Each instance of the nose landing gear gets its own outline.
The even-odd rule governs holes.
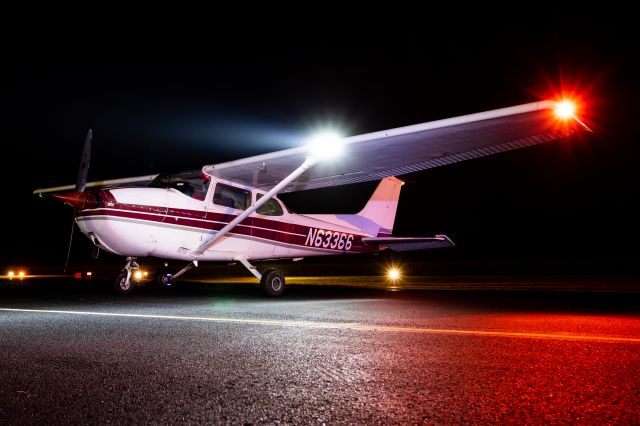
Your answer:
[[[116,291],[122,294],[128,294],[132,292],[135,287],[133,283],[133,277],[135,273],[139,268],[135,257],[127,257],[127,262],[125,266],[116,278],[114,283]]]

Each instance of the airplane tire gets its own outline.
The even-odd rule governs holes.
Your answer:
[[[117,292],[123,294],[128,294],[134,291],[134,285],[131,279],[127,282],[127,271],[123,271],[115,278],[114,285]]]
[[[284,274],[280,271],[276,269],[268,269],[262,276],[261,282],[261,286],[265,294],[270,297],[277,297],[282,296],[285,290],[285,279]]]
[[[174,284],[173,279],[171,274],[166,273],[162,271],[159,271],[156,275],[154,282],[158,287],[170,287]]]

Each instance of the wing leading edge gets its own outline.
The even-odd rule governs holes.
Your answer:
[[[391,176],[396,176],[543,143],[565,137],[581,128],[578,118],[561,121],[553,114],[557,103],[553,101],[541,101],[521,105],[376,132],[344,138],[344,152],[339,159],[318,164],[287,186],[282,192],[292,192],[376,180]],[[203,171],[212,175],[269,190],[301,164],[308,153],[304,146],[228,162],[204,166]]]

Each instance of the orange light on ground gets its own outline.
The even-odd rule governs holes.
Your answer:
[[[142,272],[138,270],[139,271],[135,271],[133,276],[135,280],[141,280],[143,276],[143,274]]]
[[[401,276],[400,270],[398,268],[392,267],[387,272],[387,276],[390,280],[394,281],[398,280]]]

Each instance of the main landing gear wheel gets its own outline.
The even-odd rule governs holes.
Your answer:
[[[156,285],[160,286],[161,287],[169,287],[173,285],[174,283],[172,274],[167,273],[162,271],[160,271],[156,274],[155,281]]]
[[[261,286],[266,295],[272,297],[276,297],[280,296],[284,293],[285,289],[285,281],[284,274],[280,271],[276,269],[269,269],[262,275],[261,282]]]
[[[131,274],[127,270],[123,270],[116,278],[114,284],[117,292],[123,294],[129,294],[134,290],[134,286],[131,279]]]

